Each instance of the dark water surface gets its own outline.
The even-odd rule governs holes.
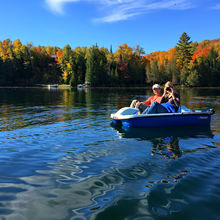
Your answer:
[[[99,89],[87,91],[34,89],[0,89],[0,219],[33,220],[78,219],[99,219],[103,220],[132,219],[220,219],[220,89],[189,89],[180,91],[182,104],[192,109],[215,108],[216,114],[212,116],[211,128],[194,128],[156,130],[142,129],[136,129],[125,131],[111,127],[111,121],[109,115],[121,107],[128,106],[131,100],[136,96],[143,99],[151,94],[151,90],[117,90]]]

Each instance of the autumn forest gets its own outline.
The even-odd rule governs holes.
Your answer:
[[[63,48],[47,46],[39,46],[35,47],[31,42],[24,46],[19,39],[12,41],[8,39],[0,41],[0,86],[27,86],[56,83],[61,84],[67,84],[73,86],[87,82],[90,82],[92,86],[141,86],[150,85],[153,83],[163,83],[171,79],[175,84],[189,86],[220,86],[220,39],[212,40],[205,40],[199,43],[190,41],[190,37],[184,32],[180,37],[176,45],[168,51],[161,51],[155,52],[145,55],[144,49],[138,45],[135,47],[130,47],[126,44],[120,45],[114,53],[110,47],[109,49],[96,45],[89,47],[77,47],[73,49],[68,44]]]

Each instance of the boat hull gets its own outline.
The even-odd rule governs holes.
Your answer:
[[[121,125],[120,124],[125,127],[147,128],[154,127],[169,127],[190,126],[206,126],[210,125],[211,116],[212,115],[207,113],[207,114],[203,113],[199,114],[198,113],[194,114],[193,113],[189,114],[166,114],[144,116],[130,117],[121,119],[117,119],[113,118],[113,123]]]
[[[128,127],[114,126],[112,123],[112,127],[117,131],[118,135],[122,138],[139,138],[143,140],[149,140],[153,138],[164,137],[183,137],[181,138],[196,136],[213,138],[213,135],[211,131],[210,126],[192,126],[166,127],[166,129],[162,127],[160,128],[136,128]]]

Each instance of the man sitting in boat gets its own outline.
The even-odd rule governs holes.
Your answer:
[[[141,112],[142,112],[147,108],[152,105],[152,103],[156,101],[156,102],[160,103],[161,101],[162,96],[161,93],[160,85],[158,84],[154,84],[152,87],[153,92],[155,95],[148,98],[146,101],[142,102],[141,102],[137,100],[133,100],[130,106],[130,107],[134,108],[138,108],[140,111]]]
[[[172,83],[169,81],[165,84],[163,96],[162,97],[160,103],[156,102],[153,102],[151,106],[144,111],[143,114],[147,114],[162,113],[173,113],[177,112],[180,105],[180,96],[176,93],[174,92],[174,88]]]

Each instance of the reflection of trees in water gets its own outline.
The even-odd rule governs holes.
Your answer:
[[[179,146],[179,139],[180,138],[171,136],[171,137],[160,138],[156,138],[151,140],[153,146],[152,147],[152,155],[160,155],[168,159],[176,159],[180,157],[181,156],[181,152]]]
[[[142,101],[153,94],[151,88],[147,89],[138,89],[126,88],[128,89],[120,88],[122,89],[114,88],[100,88],[96,89],[92,88],[85,90],[77,90],[73,89],[68,91],[61,92],[63,99],[61,102],[63,101],[64,104],[72,105],[78,107],[86,107],[90,109],[98,109],[103,108],[111,109],[116,108],[114,109],[119,109],[126,106],[129,106],[133,99],[138,99]],[[181,105],[185,105],[185,106],[194,110],[196,109],[213,108],[215,107],[215,110],[217,110],[218,106],[213,107],[213,103],[220,101],[218,94],[219,90],[217,89],[209,89],[187,88],[182,89],[177,89],[177,91],[181,96]]]
[[[180,90],[179,90],[181,97],[181,105],[184,105],[192,110],[210,108],[214,108],[216,112],[217,111],[220,109],[218,103],[220,103],[219,89],[215,88],[208,88],[210,89],[204,88],[185,88]]]

